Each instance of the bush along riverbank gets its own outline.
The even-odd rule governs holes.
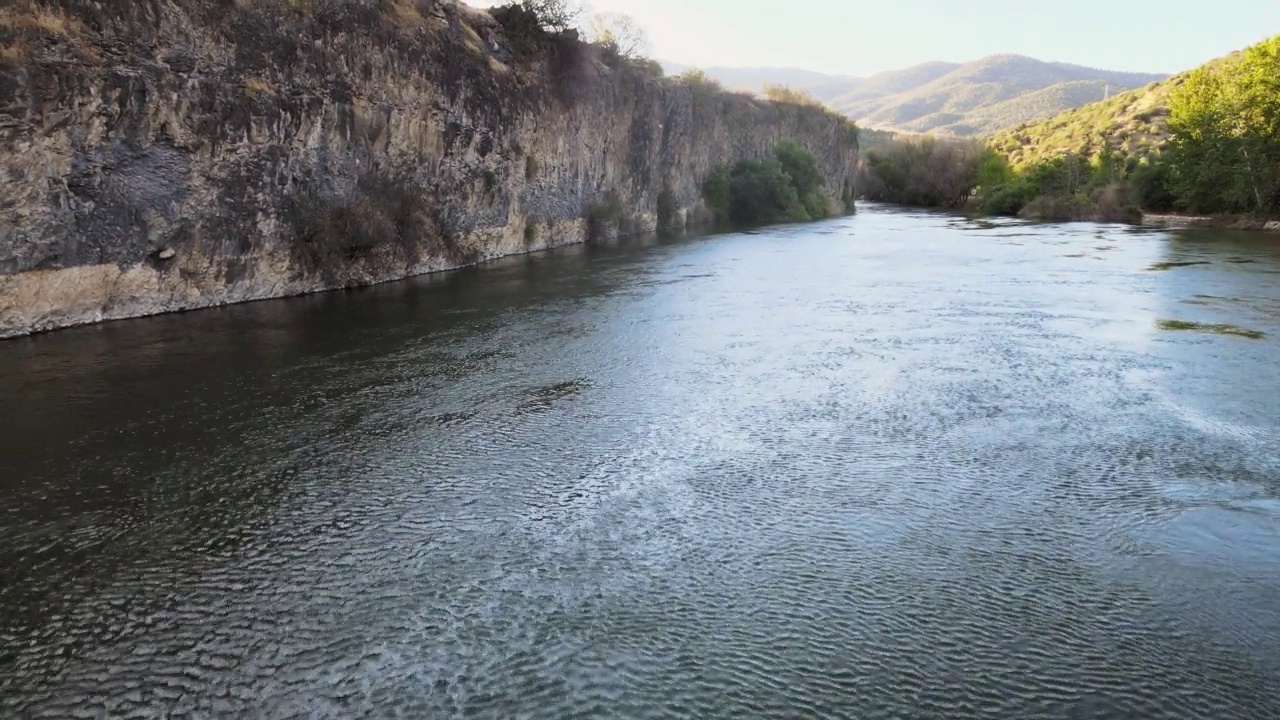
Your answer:
[[[782,140],[775,146],[770,156],[760,160],[742,160],[731,166],[719,165],[704,185],[704,200],[718,222],[749,226],[785,222],[800,222],[820,219],[853,209],[853,183],[846,185],[838,201],[823,190],[823,180],[813,154],[792,140]]]
[[[1157,113],[1165,124],[1159,142],[1135,148],[1114,124],[1102,124],[1078,146],[1054,154],[1037,153],[1033,159],[973,141],[901,137],[866,154],[857,173],[858,192],[868,199],[922,206],[961,209],[980,214],[1064,221],[1144,222],[1172,226],[1217,226],[1280,232],[1280,35],[1188,73],[1169,91],[1167,105]],[[1022,140],[1032,146],[1044,145],[1028,136]]]

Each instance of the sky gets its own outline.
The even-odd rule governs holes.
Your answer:
[[[829,73],[863,76],[933,60],[962,62],[997,53],[1017,53],[1042,59],[1124,71],[1174,73],[1280,33],[1280,0],[930,0],[589,0],[593,9],[629,13],[648,29],[654,58],[702,66],[796,67]],[[492,1],[472,0],[471,5],[493,5]]]

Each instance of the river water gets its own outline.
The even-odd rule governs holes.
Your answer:
[[[107,324],[0,343],[0,717],[60,717],[892,718],[1278,718],[1280,707],[1280,240],[1260,235],[971,220],[869,207],[853,218],[746,233],[573,247],[379,288]]]

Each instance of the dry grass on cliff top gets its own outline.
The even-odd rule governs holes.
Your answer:
[[[426,26],[427,20],[422,14],[415,0],[397,0],[390,4],[388,14],[393,23],[402,28],[413,28]]]
[[[51,7],[28,0],[9,0],[6,6],[0,8],[0,62],[6,65],[16,65],[44,55],[46,50],[53,50],[61,59],[74,59],[87,64],[97,64],[101,62],[101,52],[91,39],[88,30],[81,20],[61,9]]]
[[[0,10],[0,30],[18,33],[37,33],[48,35],[67,37],[80,34],[82,27],[77,19],[71,17],[63,10],[55,9],[26,0],[18,0],[11,5]]]

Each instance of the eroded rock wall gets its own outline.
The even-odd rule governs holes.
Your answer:
[[[654,229],[660,220],[677,225],[701,218],[700,185],[716,165],[767,155],[779,139],[791,138],[814,151],[836,210],[849,201],[858,145],[846,122],[814,108],[770,103],[694,84],[658,79],[593,47],[565,39],[533,51],[522,51],[490,14],[440,0],[71,0],[45,6],[19,0],[0,17],[0,136],[4,154],[0,193],[0,337],[84,323],[380,282],[605,235]]]

